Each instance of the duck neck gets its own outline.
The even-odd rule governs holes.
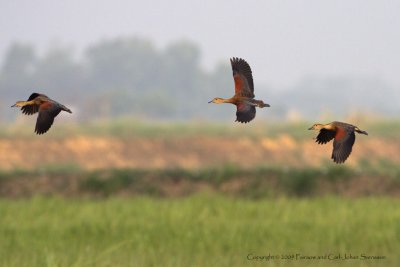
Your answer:
[[[227,98],[229,99],[221,99],[221,103],[229,103],[233,104],[236,102],[231,98]]]

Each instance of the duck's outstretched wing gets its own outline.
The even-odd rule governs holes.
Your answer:
[[[237,119],[235,120],[242,123],[246,123],[249,122],[254,119],[256,114],[256,110],[255,106],[250,105],[245,103],[238,103],[240,104],[236,104],[237,108],[236,115]]]
[[[28,115],[32,115],[39,111],[39,105],[35,105],[29,105],[21,107],[21,110],[23,114]],[[27,101],[30,101],[41,95],[41,94],[36,93],[32,93],[28,99]]]
[[[35,128],[35,132],[40,135],[46,133],[51,127],[54,121],[54,119],[61,111],[62,110],[60,106],[57,102],[49,101],[47,101],[40,105],[39,109],[39,113],[36,124]]]
[[[333,150],[331,158],[332,158],[335,163],[342,163],[346,161],[346,160],[349,156],[351,154],[353,145],[355,141],[355,135],[354,131],[349,131],[345,129],[341,128],[337,128],[335,138],[334,136]]]
[[[234,81],[235,85],[235,96],[246,97],[254,98],[254,89],[252,73],[251,69],[248,63],[244,60],[240,58],[232,58],[230,60],[232,68]]]
[[[316,142],[319,144],[325,144],[332,140],[335,136],[336,132],[334,130],[322,129],[319,132],[318,136],[316,138]]]

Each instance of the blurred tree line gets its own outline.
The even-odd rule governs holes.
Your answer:
[[[171,44],[164,49],[156,49],[150,40],[136,38],[119,38],[121,39],[105,40],[93,45],[85,50],[81,59],[75,57],[71,49],[58,47],[47,51],[43,56],[39,57],[33,46],[29,44],[15,43],[10,47],[3,60],[0,72],[1,109],[8,108],[3,114],[3,120],[13,118],[13,113],[8,107],[18,99],[26,99],[33,92],[42,92],[57,100],[78,110],[80,120],[134,115],[143,118],[168,119],[211,118],[214,112],[208,108],[207,103],[219,89],[223,89],[228,96],[232,91],[233,82],[228,58],[226,64],[219,65],[211,72],[204,71],[200,66],[200,51],[196,45],[187,41],[180,41]],[[232,113],[227,111],[218,114],[232,117]]]
[[[228,58],[211,71],[205,71],[200,64],[201,54],[196,44],[186,41],[180,41],[172,43],[163,49],[157,49],[150,40],[136,38],[120,38],[100,41],[84,50],[82,56],[77,57],[70,48],[61,47],[51,48],[40,56],[31,44],[15,43],[11,45],[1,61],[0,78],[0,91],[3,95],[0,101],[1,121],[9,121],[19,114],[9,107],[17,100],[26,99],[33,92],[44,93],[72,108],[77,118],[82,121],[98,118],[108,118],[120,116],[135,116],[144,119],[176,120],[199,119],[235,119],[235,107],[212,107],[206,103],[215,96],[230,97],[233,92],[233,82]],[[366,111],[398,116],[400,108],[397,104],[400,96],[399,90],[390,87],[382,80],[371,77],[309,77],[290,88],[273,90],[255,81],[257,98],[263,99],[273,107],[266,112],[259,112],[259,116],[269,116],[283,118],[297,114],[302,117],[315,119],[321,112],[340,114]]]

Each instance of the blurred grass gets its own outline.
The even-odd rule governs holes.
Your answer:
[[[207,193],[203,193],[184,198],[161,199],[144,197],[128,198],[112,198],[97,200],[50,198],[36,197],[31,199],[15,200],[0,199],[0,266],[18,267],[53,266],[246,266],[293,266],[399,266],[400,262],[400,207],[400,200],[389,198],[371,198],[349,199],[330,197],[308,199],[286,198],[255,200],[238,199]],[[268,262],[246,260],[249,253],[254,255],[283,254],[323,255],[327,253],[348,253],[386,256],[385,260],[291,261],[277,260]]]
[[[211,136],[230,136],[234,137],[244,135],[250,137],[255,137],[268,134],[275,136],[281,132],[294,130],[294,134],[297,135],[307,127],[308,123],[282,123],[284,124],[262,122],[252,125],[246,125],[228,122],[220,122],[222,123],[197,121],[193,122],[149,122],[127,118],[119,118],[112,120],[107,120],[95,121],[79,124],[73,123],[57,125],[57,130],[51,131],[51,134],[47,134],[48,137],[57,138],[62,138],[68,136],[82,135],[97,136],[132,137],[132,136],[143,137],[167,137],[200,135]],[[25,138],[35,136],[33,129],[34,125],[20,124],[16,125],[11,125],[3,126],[0,130],[0,137],[5,138]]]
[[[82,135],[126,137],[136,136],[141,137],[164,137],[192,135],[221,136],[230,136],[235,137],[239,136],[258,137],[262,136],[275,137],[281,134],[288,134],[296,139],[310,138],[310,134],[307,129],[316,122],[312,121],[291,122],[285,121],[260,121],[250,124],[242,124],[231,122],[208,122],[204,121],[176,122],[144,121],[131,118],[117,118],[112,120],[99,120],[82,123],[65,123],[56,125],[58,129],[53,129],[46,134],[47,138],[62,138],[66,136]],[[397,138],[400,134],[400,119],[380,119],[358,123],[359,128],[367,131],[372,136],[376,136],[388,138]],[[35,136],[33,131],[35,120],[30,123],[7,125],[3,125],[0,129],[0,137],[5,138],[24,138]],[[347,122],[357,124],[356,122],[349,121]]]

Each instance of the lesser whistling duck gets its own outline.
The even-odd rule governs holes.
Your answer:
[[[265,107],[270,107],[270,105],[265,103],[261,100],[254,99],[254,88],[251,68],[247,62],[243,59],[239,58],[232,58],[230,60],[232,68],[234,81],[235,85],[235,95],[229,99],[225,99],[217,97],[210,101],[209,103],[230,103],[236,105],[237,109],[236,114],[236,121],[243,123],[247,123],[254,119],[256,112],[256,107],[262,108]]]
[[[358,127],[347,123],[335,121],[328,124],[315,124],[308,130],[319,130],[319,134],[316,138],[316,142],[319,144],[325,144],[334,139],[332,156],[331,157],[335,163],[344,163],[351,153],[353,145],[355,141],[355,132],[361,134],[368,135],[368,133],[359,129]]]
[[[62,110],[67,112],[72,113],[72,111],[63,105],[51,99],[45,95],[37,93],[32,93],[27,101],[18,101],[11,107],[21,107],[22,113],[28,115],[32,115],[39,111],[35,128],[35,132],[40,135],[45,133],[49,130],[53,123],[55,118]]]

